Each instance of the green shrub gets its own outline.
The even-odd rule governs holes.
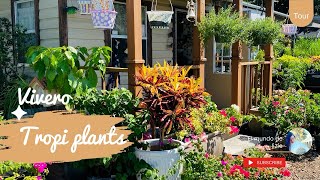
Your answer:
[[[296,39],[295,45],[293,50],[294,56],[299,57],[304,57],[319,56],[320,54],[320,39],[306,38],[302,38],[297,40]]]

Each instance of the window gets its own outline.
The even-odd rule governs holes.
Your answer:
[[[112,51],[113,49],[112,58],[112,66],[123,67],[127,67],[127,65],[125,61],[127,60],[127,26],[126,9],[126,5],[125,3],[115,2],[114,5],[116,11],[118,12],[115,25],[111,35],[112,41]],[[141,11],[142,19],[141,25],[142,27],[142,51],[143,59],[147,60],[147,21],[146,12],[147,8],[144,6],[142,6],[142,13]]]
[[[232,47],[230,46],[228,46],[222,43],[216,43],[216,50],[214,62],[214,73],[218,73],[220,74],[227,73],[231,73],[231,63],[232,51]]]
[[[20,25],[27,29],[27,33],[35,33],[35,15],[34,4],[34,0],[20,0],[15,2],[15,23],[18,25]]]

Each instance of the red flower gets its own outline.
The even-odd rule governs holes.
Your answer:
[[[273,101],[272,104],[275,108],[276,107],[280,105],[280,102],[278,101]]]
[[[219,112],[222,116],[226,117],[227,116],[227,112],[224,110],[220,110]]]
[[[275,112],[271,113],[276,116],[278,114]]]
[[[280,173],[281,174],[286,177],[289,177],[291,174],[289,170],[285,169],[286,170],[281,170]]]
[[[233,124],[236,120],[237,119],[233,116],[232,117],[231,115],[230,120]]]
[[[239,128],[236,126],[230,126],[230,130],[231,128],[230,133],[230,134],[234,134],[239,132]]]

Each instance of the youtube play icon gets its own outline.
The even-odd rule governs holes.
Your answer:
[[[268,167],[281,168],[286,166],[286,163],[285,158],[244,158],[244,167]]]

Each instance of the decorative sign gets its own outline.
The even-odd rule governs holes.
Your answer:
[[[28,88],[26,92],[22,98],[22,95],[21,88],[18,88],[18,93],[19,105],[17,108],[12,114],[14,114],[17,118],[19,120],[26,114],[28,114],[26,112],[22,110],[20,106],[24,104],[37,105],[43,104],[48,106],[51,105],[55,105],[59,102],[63,104],[64,105],[68,104],[70,99],[72,99],[72,97],[71,96],[66,94],[61,96],[60,94],[53,94],[55,95],[49,94],[45,94],[47,95],[41,94],[37,94],[37,92],[35,89],[31,90],[33,88]],[[28,99],[26,98],[31,97]],[[29,93],[33,92],[32,93],[32,94]]]
[[[33,118],[27,118],[20,121],[11,120],[0,122],[0,136],[4,136],[8,139],[2,139],[0,142],[3,145],[0,150],[0,161],[10,161],[30,163],[41,162],[67,162],[78,161],[82,159],[87,159],[107,157],[111,157],[111,155],[119,153],[124,149],[130,146],[132,143],[126,140],[131,131],[124,127],[118,127],[114,126],[125,120],[122,118],[118,118],[105,115],[86,115],[74,113],[49,111],[37,113]]]
[[[286,24],[282,25],[282,32],[286,35],[295,35],[297,32],[297,26],[293,24]]]
[[[289,15],[291,22],[293,22],[296,26],[300,27],[304,27],[309,25],[312,21],[314,16],[314,0],[290,0],[289,3]]]

